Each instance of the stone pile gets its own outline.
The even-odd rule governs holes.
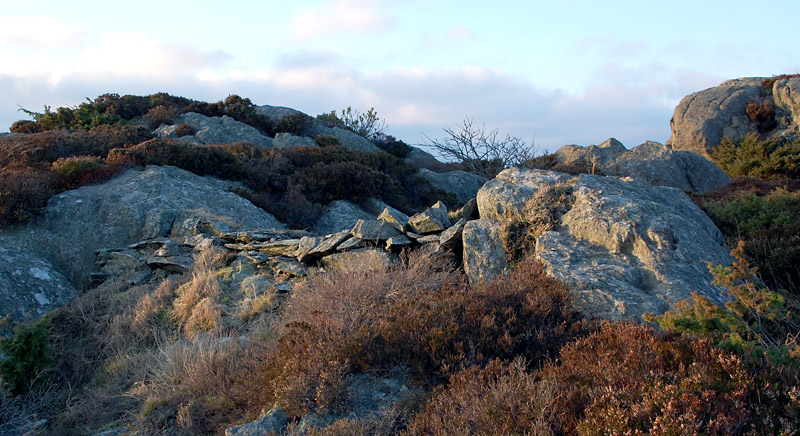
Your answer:
[[[163,278],[172,273],[185,273],[191,271],[195,252],[213,248],[229,251],[255,273],[289,281],[307,276],[314,267],[324,267],[342,262],[345,258],[365,255],[378,257],[387,264],[401,249],[425,246],[460,257],[462,246],[462,232],[468,220],[477,218],[477,207],[474,199],[453,214],[454,223],[445,205],[439,202],[422,212],[410,217],[388,206],[374,219],[360,219],[352,228],[325,235],[317,235],[301,230],[270,229],[226,232],[218,232],[212,225],[196,225],[194,234],[183,238],[183,243],[169,238],[149,238],[119,249],[97,250],[96,270],[91,273],[92,282],[97,283],[126,274],[131,284],[139,284],[154,278]]]

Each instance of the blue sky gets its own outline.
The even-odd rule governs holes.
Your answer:
[[[75,105],[103,93],[146,94],[160,91],[213,102],[236,92],[258,103],[292,107],[312,115],[350,106],[363,110],[373,106],[389,125],[389,133],[412,144],[442,135],[442,127],[457,125],[465,117],[534,142],[543,150],[571,143],[589,145],[615,136],[630,148],[646,140],[666,141],[673,109],[683,96],[734,77],[800,73],[800,33],[792,23],[800,14],[800,2],[791,0],[762,3],[708,0],[636,1],[428,1],[340,0],[318,1],[174,1],[162,0],[74,1],[17,0],[5,2],[0,20],[0,132],[24,116],[17,108],[40,110],[45,106]]]

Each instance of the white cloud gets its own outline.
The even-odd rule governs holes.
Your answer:
[[[333,34],[371,34],[386,31],[394,26],[394,20],[380,13],[373,2],[361,0],[336,0],[303,12],[293,18],[290,23],[291,34],[293,38],[300,40],[308,40],[318,37]]]
[[[456,26],[449,29],[447,35],[447,40],[452,43],[456,43],[468,41],[474,41],[478,40],[478,36],[470,29],[466,27],[462,26]]]
[[[80,56],[80,62],[75,67],[76,72],[89,75],[114,73],[122,76],[135,75],[147,77],[172,77],[184,75],[212,65],[218,66],[228,60],[231,56],[223,52],[208,52],[187,46],[165,44],[135,32],[123,32],[102,35],[97,44],[83,50]]]
[[[39,15],[37,16],[0,16],[0,44],[7,44],[35,48],[51,47],[55,45],[62,46],[75,44],[80,38],[80,26],[67,25],[50,16]]]

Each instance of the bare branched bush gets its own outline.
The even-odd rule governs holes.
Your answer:
[[[443,158],[459,162],[466,171],[478,174],[490,179],[503,169],[516,166],[522,166],[536,157],[537,149],[533,141],[529,144],[521,138],[507,134],[504,138],[500,137],[498,129],[488,130],[485,125],[477,126],[471,118],[465,118],[462,123],[454,129],[449,127],[443,129],[446,135],[443,139],[432,139],[426,136],[427,143],[422,145],[433,147]]]

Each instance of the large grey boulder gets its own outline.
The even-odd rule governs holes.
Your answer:
[[[697,92],[684,97],[676,108],[671,122],[671,136],[666,144],[677,150],[687,150],[709,157],[713,149],[726,137],[737,140],[749,133],[754,132],[771,137],[797,138],[800,131],[800,118],[798,118],[800,78],[791,76],[780,78],[744,78],[726,81],[718,86]],[[750,103],[763,104],[774,107],[775,124],[772,130],[767,131],[747,114],[747,108]]]
[[[324,213],[317,221],[311,230],[317,234],[331,234],[346,229],[351,229],[360,219],[367,220],[375,218],[375,214],[353,203],[343,200],[336,200],[327,205]]]
[[[155,131],[159,138],[167,138],[192,143],[196,145],[225,144],[244,142],[252,144],[256,146],[269,148],[273,146],[273,140],[255,128],[227,116],[217,117],[210,117],[192,112],[177,116],[174,124],[170,126],[163,125]],[[193,127],[196,131],[193,135],[178,137],[176,131],[180,124],[187,124]]]
[[[230,191],[235,185],[231,182],[201,176],[173,167],[148,166],[143,170],[132,169],[109,181],[61,193],[51,198],[40,219],[25,228],[4,235],[46,258],[74,284],[85,284],[94,262],[95,251],[104,248],[119,248],[148,238],[169,237],[182,239],[198,233],[218,233],[249,229],[286,229],[285,225],[281,223],[270,214]]]
[[[27,317],[36,318],[54,309],[64,305],[77,295],[77,291],[62,274],[55,269],[50,262],[33,253],[10,245],[6,245],[9,241],[0,240],[0,302],[0,319],[9,314],[9,319],[13,322],[22,320]],[[0,334],[4,333],[0,328]]]
[[[307,120],[307,124],[301,133],[302,136],[313,139],[318,135],[335,137],[343,147],[353,150],[374,153],[381,150],[368,139],[357,134],[349,130],[336,127],[332,128],[328,127],[322,122],[299,111],[290,108],[265,105],[257,107],[258,112],[270,118],[277,123],[286,116],[305,116]]]
[[[704,157],[690,151],[676,151],[656,142],[648,141],[630,150],[613,137],[599,144],[586,147],[574,145],[566,145],[560,148],[553,154],[558,166],[581,170],[588,173],[638,178],[653,184],[675,187],[685,191],[703,193],[717,189],[730,182],[731,178],[713,163]]]
[[[487,180],[483,177],[478,175],[459,170],[439,173],[424,168],[420,170],[420,175],[431,183],[435,187],[455,195],[461,204],[465,203],[476,196],[477,192]]]
[[[284,148],[307,147],[317,147],[318,145],[312,138],[294,135],[290,133],[277,133],[275,137],[273,144],[275,148]]]
[[[542,231],[536,239],[533,253],[544,265],[548,274],[565,282],[573,290],[575,306],[587,315],[614,320],[640,320],[644,313],[663,313],[676,302],[690,297],[694,290],[718,304],[727,300],[721,290],[712,285],[706,262],[729,265],[730,259],[722,235],[707,216],[681,191],[675,188],[655,186],[641,181],[582,174],[576,177],[550,171],[507,169],[486,184],[478,193],[478,204],[482,220],[468,222],[464,230],[464,256],[465,270],[472,281],[491,278],[505,267],[497,254],[503,242],[502,228],[511,221],[534,222],[533,211],[546,207],[537,195],[555,187],[570,194],[561,214],[555,216],[555,225]],[[492,255],[491,259],[481,253],[485,250]]]
[[[683,98],[676,108],[670,123],[672,135],[667,144],[678,150],[687,150],[710,158],[710,152],[726,137],[737,139],[742,137],[752,130],[751,121],[745,111],[749,102],[760,100],[765,90],[760,78],[743,78],[724,82],[718,86],[694,93]]]

